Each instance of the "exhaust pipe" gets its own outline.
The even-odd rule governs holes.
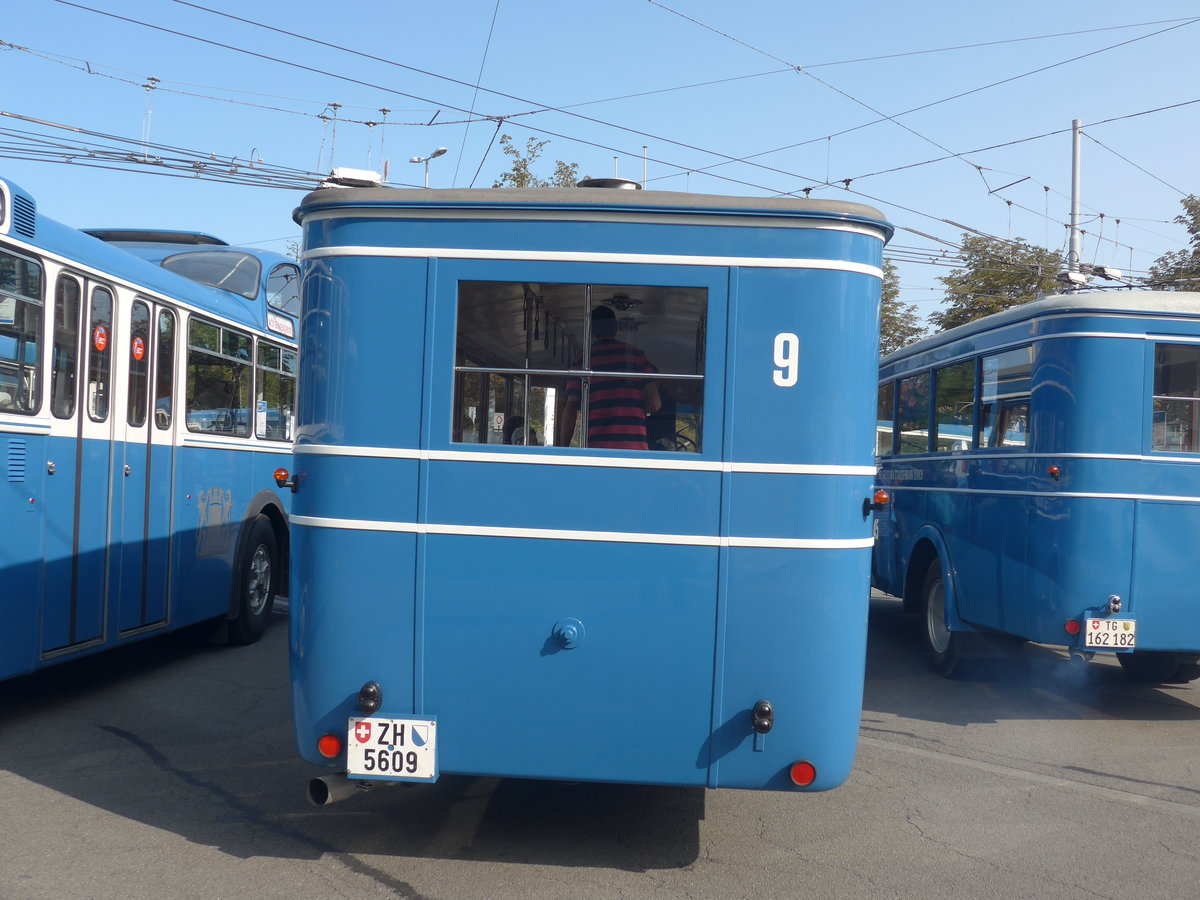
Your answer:
[[[372,785],[368,782],[350,780],[345,773],[312,778],[309,782],[306,791],[306,795],[309,802],[316,806],[325,806],[348,798],[357,792],[369,789]]]

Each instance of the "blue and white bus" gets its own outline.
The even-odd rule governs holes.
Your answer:
[[[1200,294],[1151,292],[1072,294],[1041,299],[939,334],[893,353],[880,362],[878,484],[893,500],[877,514],[873,583],[924,617],[921,633],[934,668],[949,675],[979,633],[1063,646],[1079,659],[1113,651],[1129,676],[1152,682],[1188,681],[1200,675],[1200,308]]]
[[[97,231],[114,245],[41,216],[31,194],[0,178],[0,465],[5,473],[0,499],[0,679],[203,620],[227,620],[230,639],[246,644],[260,636],[287,573],[289,492],[277,489],[271,473],[289,458],[295,413],[298,264],[276,254],[227,247],[213,238],[174,232]],[[191,260],[201,247],[208,255],[204,278]],[[247,277],[237,281],[212,275],[222,266]]]
[[[340,799],[370,780],[433,780],[441,773],[787,790],[832,788],[846,779],[855,753],[863,687],[873,491],[872,420],[882,249],[892,230],[877,211],[857,204],[580,187],[576,189],[436,190],[328,189],[309,194],[295,214],[304,231],[300,403],[294,469],[291,652],[295,728],[301,756],[336,771],[309,784],[314,803]]]

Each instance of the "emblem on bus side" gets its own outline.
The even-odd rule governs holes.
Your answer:
[[[231,545],[232,491],[218,487],[214,487],[207,491],[200,491],[198,497],[199,522],[197,532],[197,556],[221,555],[229,551]]]

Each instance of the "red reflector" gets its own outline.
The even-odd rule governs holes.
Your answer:
[[[790,773],[790,777],[793,783],[800,787],[806,787],[812,784],[816,778],[816,773],[815,768],[811,763],[804,761],[797,761],[791,766]]]
[[[875,492],[873,496],[873,502],[878,506],[883,506],[890,502],[890,495],[884,490],[880,489]]]
[[[1080,631],[1081,626],[1078,620],[1069,620],[1064,623],[1065,631],[1071,635],[1077,635]]]
[[[278,467],[273,474],[274,479],[278,485],[283,486],[289,479],[289,473],[287,469],[283,467]]]
[[[342,741],[338,736],[331,734],[326,734],[319,739],[317,743],[317,748],[320,754],[327,758],[335,758],[342,752]]]

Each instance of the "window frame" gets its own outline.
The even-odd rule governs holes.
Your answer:
[[[250,332],[200,316],[194,315],[188,317],[184,389],[186,429],[193,433],[234,437],[248,440],[253,434],[252,422],[253,410],[251,405],[254,387],[254,335]],[[200,408],[196,406],[197,384],[195,372],[200,364],[194,361],[194,354],[202,354],[223,362],[242,367],[239,377],[229,383],[237,385],[239,391],[244,390],[245,406],[211,407]],[[193,341],[195,330],[199,325],[217,329],[217,349],[196,345]],[[212,428],[199,427],[199,420],[193,420],[193,414],[210,410],[228,411],[228,428],[217,428],[216,423],[220,421],[220,411],[212,417]],[[227,334],[248,343],[248,356],[244,359],[227,353]],[[236,415],[241,410],[245,411],[244,431],[240,431]],[[211,384],[204,389],[211,389]]]
[[[1033,439],[1032,424],[1032,382],[1035,365],[1034,344],[1029,343],[996,351],[978,353],[976,417],[975,434],[975,447],[979,450],[1025,452],[1031,447]],[[1027,370],[1024,375],[1026,382],[1026,389],[1010,395],[1003,395],[999,392],[1000,378],[996,378],[997,392],[993,398],[988,399],[987,360],[998,359],[1021,352],[1026,354]],[[1006,423],[1023,408],[1025,425],[1024,440],[1021,444],[1005,444],[1003,435],[1008,434]],[[990,418],[990,406],[995,403],[995,419]],[[984,433],[990,421],[990,432]],[[1005,371],[997,367],[997,372]]]
[[[296,348],[259,338],[255,348],[253,401],[254,405],[254,434],[257,439],[290,443],[293,439],[294,425],[288,425],[283,410],[290,409],[293,422],[296,410],[296,400],[298,376],[298,352]],[[267,401],[258,399],[268,375],[277,376],[282,379],[289,379],[291,383],[290,405],[279,408],[284,436],[271,436],[266,425],[266,417],[271,407],[265,405]],[[263,348],[279,352],[279,367],[267,366],[263,361]],[[292,369],[289,373],[283,361],[289,353],[293,358]],[[265,404],[260,408],[259,403]]]
[[[12,369],[16,394],[10,398],[12,405],[0,406],[0,412],[19,415],[37,415],[41,410],[43,396],[42,373],[45,366],[46,294],[46,267],[40,259],[26,254],[15,252],[6,246],[0,249],[0,254],[28,264],[37,274],[37,297],[11,291],[0,287],[0,302],[12,301],[13,308],[12,339],[14,343],[14,353],[24,354],[23,348],[27,345],[30,335],[34,340],[34,359],[31,363],[15,356],[10,359],[4,356],[0,362]],[[33,330],[23,325],[23,331],[18,336],[16,325],[18,309],[23,321],[30,307],[38,310],[37,321]],[[17,401],[22,397],[26,397],[26,405],[18,405]],[[26,387],[25,378],[30,379]]]
[[[527,435],[531,425],[530,400],[541,388],[558,390],[554,407],[556,432],[560,424],[557,417],[565,410],[568,382],[608,376],[634,381],[657,382],[660,388],[673,382],[690,381],[699,383],[699,404],[679,404],[698,407],[692,412],[677,412],[674,423],[677,435],[686,431],[673,448],[622,449],[618,452],[653,453],[701,453],[703,448],[704,408],[709,404],[710,378],[707,363],[707,342],[717,286],[706,279],[664,277],[660,271],[583,271],[573,266],[565,279],[542,271],[514,273],[456,271],[447,281],[453,297],[454,320],[450,329],[454,363],[450,388],[450,443],[455,446],[503,446],[492,441],[496,431],[508,436],[507,429],[494,428],[495,422],[484,423],[498,397],[503,397],[505,421],[519,414],[524,420],[521,429]],[[621,289],[652,292],[687,291],[700,303],[699,321],[695,323],[695,365],[701,372],[668,371],[658,366],[651,372],[612,372],[590,368],[591,309],[601,305],[600,300],[616,300]],[[561,365],[540,367],[531,363],[530,341],[550,341],[539,329],[553,318],[551,306],[540,307],[534,297],[533,320],[526,309],[527,347],[523,366],[490,365],[472,355],[469,336],[480,333],[478,324],[473,331],[463,331],[464,286],[469,284],[483,288],[490,284],[510,291],[530,284],[550,286],[564,292],[577,288],[581,291],[581,336],[569,331],[570,349]],[[543,434],[534,446],[547,450],[601,450],[616,449],[587,445],[586,428],[578,425],[570,445],[556,443],[559,436]],[[476,392],[476,440],[463,440],[464,416]],[[587,423],[589,392],[581,387],[577,423]],[[614,337],[640,347],[640,342],[619,331]],[[534,378],[555,378],[555,385],[536,384]],[[483,376],[480,383],[469,387],[467,381],[470,375]],[[659,363],[650,353],[650,363]],[[561,334],[554,322],[554,334]]]
[[[1200,343],[1164,339],[1153,341],[1150,346],[1150,360],[1151,366],[1148,410],[1150,431],[1150,453],[1200,454]],[[1159,362],[1159,352],[1166,349],[1191,351],[1197,357],[1192,363],[1196,368],[1196,383],[1193,389],[1193,396],[1159,393],[1160,373],[1165,371],[1165,366]],[[1164,433],[1169,423],[1165,417],[1160,427],[1156,420],[1160,401],[1191,404],[1190,447],[1177,448],[1160,444],[1160,433]]]

